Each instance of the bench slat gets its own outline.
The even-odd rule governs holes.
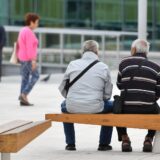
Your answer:
[[[0,125],[0,134],[4,133],[10,130],[23,126],[27,124],[29,124],[33,122],[31,121],[20,120],[16,120],[8,123],[6,123],[2,125]]]
[[[31,141],[42,133],[51,126],[51,121],[50,121],[46,120],[48,121],[34,122],[32,123],[13,130],[11,131],[5,132],[5,133],[0,135],[0,152],[7,153],[14,153],[20,150],[21,149]]]
[[[155,115],[137,114],[56,114],[52,113],[54,114],[46,114],[44,118],[49,119],[53,121],[64,122],[76,123],[89,124],[99,125],[110,126],[115,126],[133,128],[149,129],[156,130],[160,130],[160,115]]]
[[[0,135],[4,135],[15,134],[19,133],[24,132],[29,129],[38,125],[39,125],[45,121],[38,121],[36,122],[32,122],[34,123],[27,124],[24,126],[22,126],[18,128],[13,129],[9,131],[2,134]]]

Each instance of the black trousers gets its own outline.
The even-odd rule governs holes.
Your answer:
[[[123,108],[122,113],[125,114],[159,114],[159,107],[157,103],[154,104],[156,105],[150,106],[123,106]],[[117,127],[118,139],[120,141],[122,141],[122,135],[127,135],[127,128],[123,127]],[[156,131],[154,130],[148,130],[148,132],[146,136],[149,137],[153,138],[155,134]]]
[[[2,49],[0,47],[0,80],[1,82],[2,70]]]

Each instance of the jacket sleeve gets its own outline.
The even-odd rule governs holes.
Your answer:
[[[121,69],[121,65],[119,65],[119,69],[117,77],[117,84],[116,82],[118,89],[122,90],[120,89],[122,89],[122,85],[121,81],[122,77]]]
[[[118,72],[117,81],[117,87],[120,89],[122,89],[121,84],[122,86],[121,81],[122,76],[120,71]]]
[[[104,99],[110,99],[112,94],[113,85],[111,81],[110,71],[107,69],[107,75],[105,83],[104,95]]]
[[[160,72],[157,76],[157,80],[156,89],[156,98],[159,99],[160,97]]]
[[[62,96],[65,98],[67,97],[67,93],[65,89],[65,85],[68,78],[69,80],[69,76],[70,64],[69,64],[64,75],[62,82],[61,82],[59,87],[58,88]]]

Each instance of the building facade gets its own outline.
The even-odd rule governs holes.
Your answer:
[[[137,31],[138,11],[138,0],[0,0],[0,24],[5,25],[14,25],[19,26],[24,25],[24,17],[25,13],[30,12],[35,12],[39,14],[41,18],[40,25],[42,27],[49,27],[72,28],[82,28],[104,30],[131,31]],[[148,32],[148,38],[153,45],[151,47],[152,50],[160,50],[160,0],[148,0],[148,22],[147,26]]]

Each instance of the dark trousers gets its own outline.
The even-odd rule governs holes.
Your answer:
[[[157,103],[154,104],[156,105],[150,106],[123,106],[123,110],[122,113],[125,114],[159,114],[159,107]],[[122,139],[122,135],[127,135],[127,128],[123,127],[117,127],[116,130],[117,128],[118,136],[118,140],[121,141]],[[148,130],[148,132],[146,136],[149,137],[153,138],[155,134],[156,131],[154,130]]]
[[[2,72],[2,49],[0,47],[0,80],[1,82]]]
[[[99,144],[107,145],[111,143],[111,142],[113,127],[107,126],[101,126],[100,134],[99,139]],[[63,123],[65,136],[66,138],[66,143],[69,144],[75,144],[75,134],[74,123]],[[104,110],[100,113],[111,113],[113,108],[113,101],[105,100],[104,103]],[[66,103],[64,100],[63,103],[61,105],[61,109],[63,113],[68,113],[67,109],[66,108]]]

